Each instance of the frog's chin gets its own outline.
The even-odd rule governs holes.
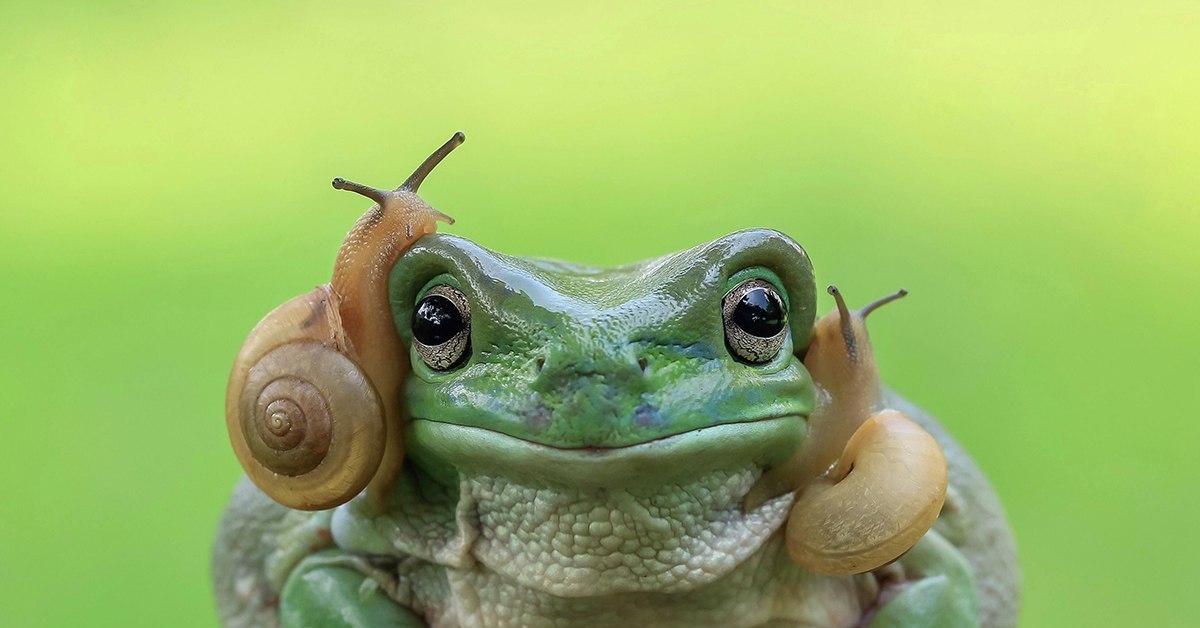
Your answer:
[[[594,447],[567,449],[536,443],[491,430],[418,418],[410,421],[404,441],[410,453],[422,466],[452,467],[464,473],[498,474],[518,479],[581,488],[600,488],[652,486],[692,477],[714,470],[772,466],[786,460],[797,450],[805,435],[807,417],[797,414],[742,422],[717,424],[633,445],[609,448]]]

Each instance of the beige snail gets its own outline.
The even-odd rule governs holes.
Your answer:
[[[806,569],[826,575],[840,576],[871,571],[901,556],[931,528],[944,503],[947,487],[947,463],[942,449],[929,433],[898,411],[885,408],[879,374],[865,325],[866,316],[878,307],[908,294],[903,290],[851,313],[836,286],[828,287],[838,307],[818,321],[803,361],[818,389],[817,404],[809,420],[807,437],[791,460],[767,472],[744,499],[748,510],[775,496],[794,490],[798,494],[788,519],[786,538],[790,557]]]
[[[234,364],[227,387],[225,419],[234,450],[249,479],[275,501],[294,509],[325,510],[344,503],[365,489],[377,508],[383,508],[403,459],[400,390],[409,362],[395,329],[387,295],[388,273],[399,257],[421,236],[435,231],[438,220],[453,224],[453,219],[429,206],[416,192],[432,169],[466,138],[460,131],[428,157],[401,186],[391,191],[379,190],[337,178],[332,186],[365,195],[376,203],[355,224],[339,250],[331,282],[286,302],[267,315],[251,332]]]

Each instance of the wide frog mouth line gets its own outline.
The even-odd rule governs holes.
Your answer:
[[[490,429],[449,423],[427,418],[414,418],[406,427],[405,442],[410,454],[423,466],[443,467],[447,465],[469,474],[496,474],[544,483],[578,487],[629,487],[658,485],[718,469],[766,468],[787,460],[799,447],[806,432],[806,415],[798,413],[763,417],[702,427],[633,444],[610,447],[562,447],[531,441]]]

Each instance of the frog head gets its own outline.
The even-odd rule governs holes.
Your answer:
[[[691,470],[731,463],[730,456],[750,456],[765,466],[785,458],[797,446],[813,403],[813,384],[798,355],[807,345],[814,323],[815,295],[811,263],[801,246],[777,231],[756,229],[737,232],[685,251],[639,263],[608,269],[498,254],[460,237],[436,234],[421,239],[392,268],[389,293],[399,335],[410,350],[412,369],[406,386],[411,436],[405,440],[411,455],[435,468],[503,468],[552,481],[610,485],[648,480],[631,470],[627,462],[638,457],[655,467]]]
[[[434,233],[434,221],[447,218],[415,195],[421,180],[463,137],[456,133],[396,191],[377,190],[338,179],[333,186],[358,191],[376,201],[343,242],[331,283],[284,303],[255,327],[235,362],[227,392],[226,420],[235,451],[253,481],[283,505],[317,511],[343,505],[341,521],[380,533],[372,518],[394,515],[431,494],[396,481],[426,473],[457,493],[455,561],[477,559],[521,583],[567,597],[600,591],[679,590],[694,587],[727,573],[780,530],[807,475],[790,473],[808,459],[826,462],[826,455],[804,457],[804,445],[821,441],[821,453],[842,442],[825,424],[860,427],[846,446],[846,452],[868,452],[862,464],[844,454],[836,467],[853,480],[821,491],[818,507],[803,506],[788,528],[789,551],[802,566],[810,555],[841,557],[845,553],[846,521],[887,536],[917,527],[894,516],[895,505],[909,504],[914,491],[893,491],[881,502],[876,478],[905,477],[932,439],[894,437],[922,433],[895,416],[863,422],[854,399],[878,399],[862,382],[878,382],[864,337],[843,312],[814,326],[815,293],[811,265],[801,246],[775,230],[745,230],[679,253],[611,270],[498,254],[464,239]],[[936,513],[945,484],[945,464],[938,449],[932,475],[929,512]],[[856,573],[872,566],[838,559],[825,573]],[[379,539],[362,550],[378,554],[413,541]],[[748,497],[768,469],[775,473],[754,498]],[[335,533],[343,547],[356,546],[347,535]],[[810,372],[836,380],[813,382]],[[865,504],[866,514],[845,506]]]

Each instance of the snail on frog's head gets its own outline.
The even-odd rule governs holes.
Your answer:
[[[343,504],[365,488],[375,507],[382,510],[404,459],[400,425],[405,411],[402,390],[409,365],[388,297],[388,277],[400,257],[418,238],[435,230],[436,220],[453,221],[424,202],[415,192],[426,176],[464,137],[459,132],[431,155],[401,187],[387,192],[336,178],[332,185],[367,196],[377,203],[358,220],[339,251],[331,283],[282,304],[255,327],[236,360],[229,382],[226,404],[227,425],[238,459],[254,483],[274,500],[293,509],[320,510]],[[785,534],[790,556],[807,570],[829,575],[845,575],[872,570],[906,552],[934,523],[945,497],[948,471],[942,449],[925,430],[895,410],[884,407],[878,372],[865,327],[866,314],[904,292],[851,313],[833,287],[838,309],[813,324],[812,318],[796,319],[796,352],[820,393],[817,406],[806,422],[807,435],[791,459],[768,470],[745,498],[747,512],[780,495],[796,492]],[[772,360],[784,347],[789,331],[786,302],[777,286],[758,278],[738,283],[716,304],[730,357],[749,368]],[[412,333],[414,353],[432,370],[445,371],[459,367],[470,346],[470,306],[463,294],[450,285],[429,289],[416,308]],[[814,291],[807,257],[794,298]]]
[[[391,191],[379,190],[337,178],[332,186],[363,194],[377,203],[358,220],[339,250],[331,282],[290,300],[272,311],[253,329],[234,363],[227,390],[226,420],[235,453],[251,480],[274,500],[291,508],[314,510],[330,508],[345,502],[370,485],[369,491],[381,504],[404,457],[400,440],[401,388],[408,363],[395,328],[387,294],[387,274],[401,254],[418,238],[434,231],[437,220],[453,223],[453,219],[429,206],[416,192],[428,173],[465,138],[460,131],[433,153],[401,186]]]

